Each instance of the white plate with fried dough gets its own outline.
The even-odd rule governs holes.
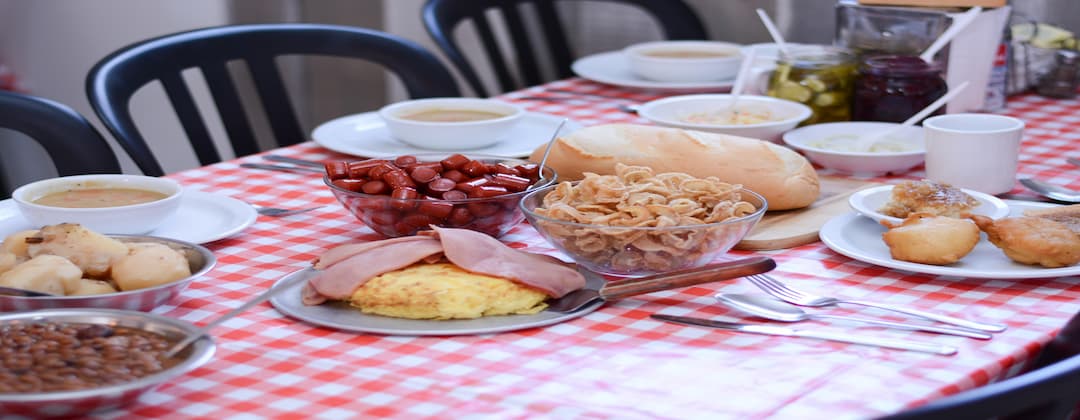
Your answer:
[[[998,248],[991,244],[983,234],[973,251],[954,264],[942,266],[914,263],[896,260],[892,258],[888,247],[882,239],[882,235],[887,229],[874,220],[853,212],[830,219],[820,230],[820,237],[824,244],[834,251],[860,261],[885,267],[917,273],[975,278],[1014,279],[1059,277],[1080,275],[1080,265],[1057,268],[1047,268],[1013,262]],[[1058,205],[1046,203],[1010,201],[1005,204],[1010,211],[1006,216],[1013,217],[1023,216],[1026,210],[1053,207]]]
[[[884,186],[869,188],[856,192],[849,197],[849,205],[854,211],[879,223],[884,220],[899,224],[902,219],[886,215],[879,211],[890,201],[893,188],[892,184]],[[980,204],[972,210],[972,214],[981,215],[996,219],[1008,216],[1011,208],[1002,200],[994,196],[967,189],[960,190],[977,200]]]

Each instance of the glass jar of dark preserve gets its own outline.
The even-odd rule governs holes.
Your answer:
[[[864,121],[902,122],[945,94],[948,89],[939,64],[925,62],[917,56],[893,55],[880,55],[865,58],[859,68],[859,73],[856,79],[853,103],[853,120]],[[943,106],[930,115],[937,115],[944,112]]]

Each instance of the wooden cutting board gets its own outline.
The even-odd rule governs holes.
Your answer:
[[[852,211],[848,203],[849,196],[856,191],[881,184],[872,182],[833,177],[819,177],[821,192],[819,199],[808,207],[801,209],[768,212],[747,236],[735,246],[735,249],[746,250],[769,250],[784,249],[819,241],[818,233],[823,224],[832,218]]]

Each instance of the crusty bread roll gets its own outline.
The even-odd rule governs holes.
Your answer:
[[[715,176],[725,182],[738,184],[765,197],[770,210],[782,210],[806,207],[818,198],[820,190],[818,177],[809,161],[792,150],[766,141],[729,135],[634,124],[607,124],[588,127],[559,138],[552,147],[547,165],[556,170],[561,181],[582,179],[584,173],[613,174],[615,164],[619,162],[629,165],[648,166],[658,173],[669,172],[682,172],[698,177]],[[540,146],[529,158],[539,163],[547,144]]]

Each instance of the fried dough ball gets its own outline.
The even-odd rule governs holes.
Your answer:
[[[25,262],[19,264],[0,275],[0,286],[4,286],[36,291],[62,296],[65,295],[65,283],[76,281],[81,278],[83,273],[80,268],[65,258],[53,255],[39,255]]]
[[[928,213],[934,215],[956,217],[964,217],[979,205],[979,201],[964,192],[959,188],[950,185],[929,180],[920,181],[905,181],[893,186],[890,201],[878,211],[889,216],[900,218],[904,218],[916,213]]]
[[[889,248],[892,258],[903,261],[935,265],[945,265],[955,263],[972,251],[980,239],[979,228],[969,220],[942,216],[937,216],[927,213],[914,213],[898,224],[885,221],[880,222],[890,229],[882,235],[884,241]]]
[[[131,243],[126,245],[129,251],[123,256],[116,260],[112,267],[111,277],[120,290],[126,291],[152,287],[181,279],[191,275],[189,264],[185,256],[180,252],[160,243]]]
[[[1065,224],[1057,221],[1041,217],[1013,217],[996,220],[977,215],[971,217],[982,231],[986,232],[991,243],[998,247],[1011,259],[1020,263],[1053,268],[1071,266],[1080,261],[1080,236]]]
[[[28,253],[32,257],[48,254],[67,258],[85,272],[87,276],[95,278],[104,278],[108,273],[112,263],[128,253],[128,248],[124,243],[92,231],[78,224],[65,223],[43,227],[36,236],[28,237]]]

